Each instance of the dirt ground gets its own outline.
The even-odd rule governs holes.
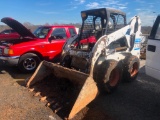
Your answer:
[[[121,83],[117,90],[112,94],[108,95],[100,95],[92,102],[87,106],[88,110],[86,116],[82,120],[125,120],[123,119],[132,120],[159,120],[160,118],[159,111],[160,113],[160,81],[157,80],[145,75],[144,70],[145,62],[143,59],[141,62],[141,67],[140,72],[137,78],[137,80],[131,83]],[[28,92],[28,91],[24,86],[24,79],[28,78],[32,74],[24,74],[20,73],[16,67],[11,67],[4,65],[0,60],[0,120],[56,120],[52,118],[53,112],[49,107],[45,107],[45,103],[39,101],[39,97],[34,97],[32,93]]]
[[[46,106],[45,108],[43,103],[39,102],[38,98],[33,97],[27,90],[24,86],[22,86],[16,82],[16,80],[12,78],[12,76],[5,71],[3,69],[0,74],[0,120],[44,120],[49,117],[52,113],[52,111],[48,108]],[[2,70],[2,65],[1,68]],[[18,82],[18,79],[17,80]]]

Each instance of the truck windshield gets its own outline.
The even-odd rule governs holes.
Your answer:
[[[40,38],[44,38],[48,35],[48,31],[49,32],[51,28],[49,27],[40,27],[36,29],[33,33],[36,37]]]

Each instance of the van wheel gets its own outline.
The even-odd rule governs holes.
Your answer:
[[[137,77],[138,75],[140,63],[138,58],[135,56],[130,56],[129,58],[125,60],[125,64],[123,76],[123,81],[128,82],[134,81]]]
[[[36,54],[30,53],[26,53],[28,54],[25,54],[21,56],[19,61],[18,66],[21,71],[25,73],[29,73],[35,71],[39,64],[41,60],[40,59]]]
[[[117,88],[121,80],[122,70],[122,65],[118,62],[115,60],[111,60],[107,61],[104,61],[100,66],[98,70],[97,78],[98,86],[100,90],[100,91],[104,92],[111,93]]]

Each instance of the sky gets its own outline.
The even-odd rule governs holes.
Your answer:
[[[157,15],[160,14],[160,10],[159,6],[160,4],[160,0],[1,0],[0,3],[0,11],[1,11],[0,15],[0,19],[4,17],[10,17],[22,23],[28,22],[34,25],[42,25],[47,23],[50,24],[56,24],[54,23],[63,24],[76,23],[80,23],[82,22],[80,12],[84,10],[99,8],[113,8],[121,10],[126,13],[128,23],[132,16],[139,15],[142,22],[142,26],[152,26],[154,21],[155,21]],[[0,22],[0,24],[4,24],[2,23]]]

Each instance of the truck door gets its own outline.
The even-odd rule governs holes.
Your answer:
[[[49,39],[49,43],[47,47],[48,55],[49,53],[49,58],[50,60],[54,59],[59,58],[61,53],[62,49],[63,46],[66,41],[66,39],[69,37],[67,37],[65,28],[54,28],[54,30],[53,30]]]
[[[148,41],[146,51],[146,74],[152,77],[160,80],[160,76],[159,78],[160,72],[160,16],[158,16],[152,28]]]

